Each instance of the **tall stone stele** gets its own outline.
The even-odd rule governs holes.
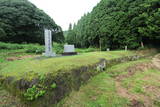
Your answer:
[[[47,57],[53,57],[57,55],[52,51],[52,34],[51,30],[45,29],[44,28],[45,40],[45,53],[43,55]]]

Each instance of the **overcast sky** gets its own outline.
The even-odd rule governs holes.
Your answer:
[[[34,4],[39,8],[45,11],[48,15],[52,17],[57,24],[61,26],[63,30],[67,30],[69,26],[69,23],[73,23],[78,21],[78,19],[80,19],[84,14],[85,13],[90,12],[94,6],[96,6],[97,3],[101,1],[99,0],[28,0],[30,1]]]

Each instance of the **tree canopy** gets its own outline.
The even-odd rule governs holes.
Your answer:
[[[123,48],[127,46],[131,49],[135,49],[139,47],[144,43],[146,45],[158,45],[158,44],[160,40],[160,1],[158,0],[101,0],[94,8],[91,12],[84,15],[72,29],[69,29],[68,34],[66,38],[67,42],[70,43],[74,44],[79,47],[88,47],[92,46],[96,47],[100,47],[104,50],[107,48],[115,49],[119,49]]]
[[[44,34],[43,36],[44,30],[43,30],[44,28],[53,29],[59,31],[58,33],[53,33],[53,40],[57,42],[63,42],[64,40],[63,32],[62,31],[61,27],[56,24],[46,13],[39,9],[34,5],[27,0],[0,0],[0,41],[7,42],[13,42],[20,43],[24,42],[31,43],[40,43],[40,44],[44,43]]]

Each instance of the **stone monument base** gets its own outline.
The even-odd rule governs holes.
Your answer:
[[[48,57],[55,57],[57,55],[54,53],[44,53],[41,55]]]
[[[65,52],[61,54],[64,56],[68,56],[73,55],[77,55],[77,52]]]

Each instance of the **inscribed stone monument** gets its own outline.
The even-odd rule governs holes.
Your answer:
[[[51,30],[46,29],[44,30],[45,36],[45,51],[44,56],[51,57],[56,56],[56,55],[52,50],[52,34]]]

